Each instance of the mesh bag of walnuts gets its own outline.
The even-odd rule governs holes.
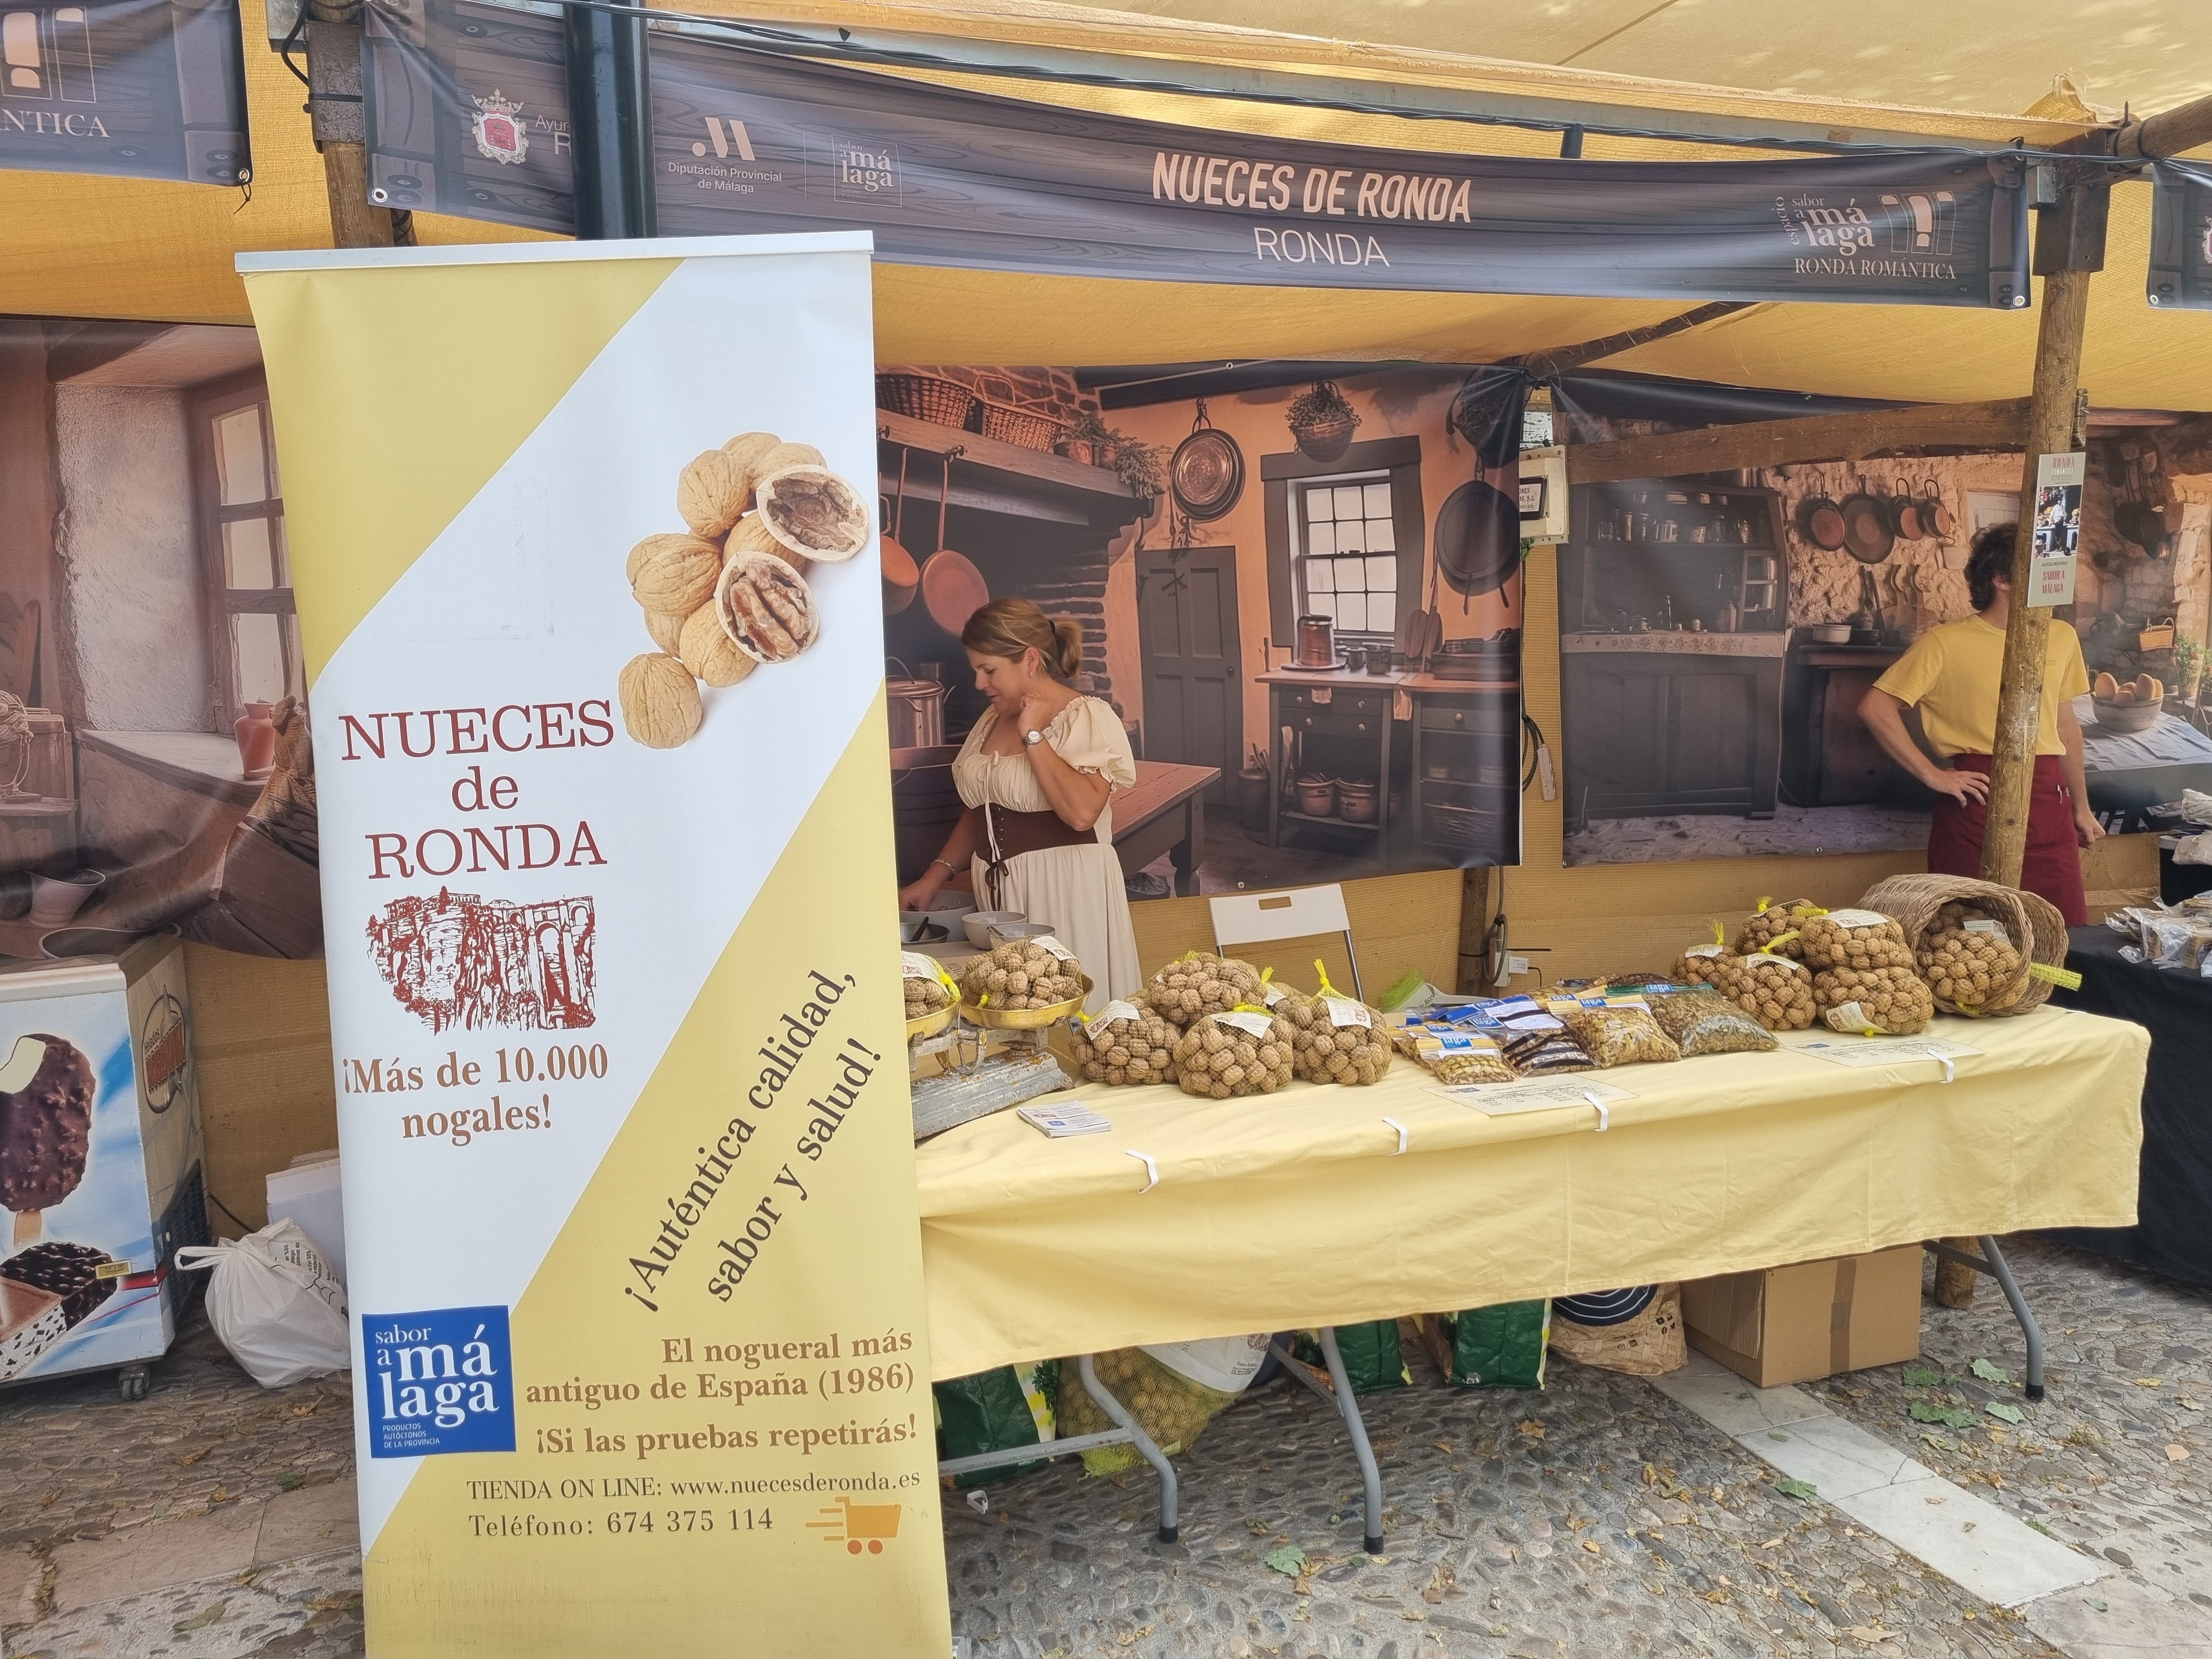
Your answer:
[[[2021,955],[2004,924],[1970,902],[1951,901],[1941,906],[1931,926],[1922,934],[1916,963],[1940,1004],[1972,1016],[1987,1012],[1995,999],[2012,990],[2021,977]]]
[[[906,1011],[905,1017],[909,1021],[927,1016],[951,1005],[957,996],[958,988],[939,963],[927,955],[915,952],[902,952],[902,985]]]
[[[1262,971],[1245,961],[1194,951],[1159,969],[1145,988],[1152,1006],[1186,1030],[1203,1016],[1261,1001],[1263,978]]]
[[[1654,991],[1649,994],[1652,1016],[1663,1031],[1675,1041],[1685,1058],[1719,1053],[1770,1051],[1779,1046],[1775,1037],[1725,994],[1708,984]]]
[[[1279,1014],[1255,1007],[1226,1009],[1200,1017],[1177,1039],[1172,1053],[1177,1084],[1187,1095],[1219,1099],[1273,1092],[1288,1084],[1293,1074],[1293,1036],[1291,1024]]]
[[[1000,1012],[1051,1008],[1081,995],[1080,970],[1073,957],[1049,936],[1004,943],[971,962],[960,980],[961,1000],[968,1004]]]
[[[1913,954],[1901,924],[1891,917],[1869,909],[1844,909],[1814,915],[1804,921],[1801,932],[1802,959],[1816,972],[1840,969],[1869,969],[1913,966]]]
[[[1811,973],[1799,962],[1768,953],[1753,953],[1742,960],[1732,996],[1737,1005],[1770,1030],[1797,1030],[1810,1028],[1817,1013]]]
[[[1140,1085],[1175,1080],[1174,1048],[1181,1034],[1157,1013],[1122,1000],[1109,1002],[1095,1017],[1079,1024],[1071,1041],[1071,1051],[1085,1081],[1117,1085]]]
[[[1374,1083],[1388,1072],[1393,1054],[1380,1012],[1356,1000],[1340,995],[1330,983],[1320,962],[1316,963],[1321,989],[1313,998],[1286,993],[1273,1003],[1273,1012],[1287,1022],[1292,1030],[1294,1076],[1309,1081],[1365,1085]]]
[[[1648,1004],[1639,1000],[1589,998],[1554,1002],[1550,1006],[1596,1066],[1603,1069],[1623,1064],[1674,1061],[1682,1058],[1680,1045],[1658,1025]]]
[[[1735,954],[1746,957],[1762,952],[1798,960],[1803,958],[1802,928],[1807,919],[1824,913],[1808,900],[1795,899],[1777,903],[1762,897],[1756,912],[1738,929],[1734,945]]]
[[[1814,975],[1814,994],[1824,1023],[1832,1030],[1869,1035],[1909,1035],[1925,1030],[1934,1012],[1933,994],[1911,967],[1891,964],[1873,968],[1845,967],[1826,969]]]
[[[1705,985],[1732,996],[1733,981],[1740,969],[1740,958],[1729,951],[1724,943],[1717,941],[1688,947],[1670,968],[1668,978],[1679,985]],[[1716,933],[1720,931],[1718,923],[1714,924]]]
[[[1157,999],[1147,986],[1134,992],[1124,1000],[1143,1015],[1157,1018],[1163,1021],[1175,1035],[1180,1036],[1187,1022],[1180,1019]]]

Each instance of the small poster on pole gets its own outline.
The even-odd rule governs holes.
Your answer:
[[[2042,454],[2038,459],[2030,580],[2027,602],[2031,606],[2049,607],[2071,604],[2075,597],[2086,456],[2084,452]]]

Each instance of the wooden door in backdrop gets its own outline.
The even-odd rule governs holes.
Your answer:
[[[1223,775],[1206,793],[1209,805],[1233,805],[1231,785],[1243,765],[1242,696],[1236,550],[1232,547],[1143,548],[1135,554],[1139,639],[1143,666],[1145,757],[1151,760],[1218,767]]]

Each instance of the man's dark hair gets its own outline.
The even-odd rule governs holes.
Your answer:
[[[2009,579],[2018,527],[2014,522],[1987,527],[1974,537],[1964,572],[1973,608],[1978,612],[1988,610],[1996,599],[1996,579],[2001,575]]]

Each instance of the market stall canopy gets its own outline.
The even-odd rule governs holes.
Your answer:
[[[1967,146],[2057,145],[2087,130],[2086,120],[1869,106],[1141,18],[1044,4],[830,6],[807,0],[744,8],[800,27],[842,26],[861,41],[895,35],[951,61],[995,58],[1000,73],[966,75],[915,67],[900,71],[993,94],[1219,130],[1442,152],[1538,156],[1557,153],[1552,132],[1255,100],[1299,91],[1332,100],[1592,112],[1624,128],[1659,113],[1741,138],[1765,132]],[[1279,356],[1493,361],[1656,322],[1680,309],[1678,301],[1213,287],[884,265],[878,272],[878,356],[891,361],[1164,362]],[[255,40],[259,8],[247,5],[247,66],[258,171],[252,196],[118,179],[0,174],[0,203],[18,230],[0,261],[0,312],[242,321],[234,252],[328,243],[323,182],[294,79]],[[1614,358],[1611,365],[1680,376],[1877,397],[1954,401],[2015,395],[2025,388],[2035,337],[2028,314],[1784,303],[1759,306]],[[2100,404],[2187,409],[2203,401],[2193,364],[2212,343],[2212,320],[2144,304],[2149,188],[2130,183],[2114,191],[2110,254],[2092,299],[2082,378]],[[1592,134],[1583,154],[1595,160],[1698,160],[1781,153]],[[1079,85],[1006,72],[1089,52],[1143,60],[1118,88]],[[418,215],[424,242],[514,240],[527,233]],[[1248,93],[1235,100],[1152,89],[1199,81]]]

